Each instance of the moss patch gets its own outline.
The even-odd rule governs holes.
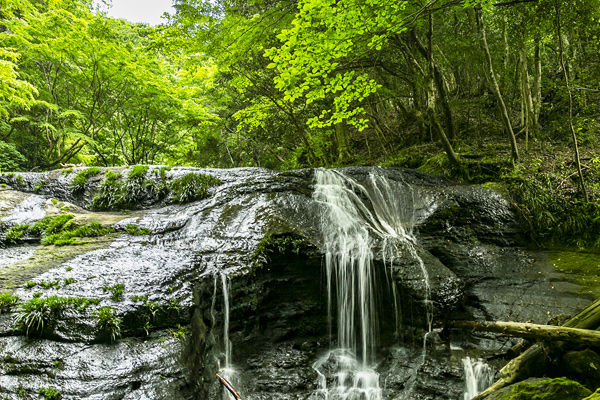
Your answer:
[[[510,386],[490,396],[490,400],[580,400],[587,396],[589,396],[592,392],[577,382],[564,378],[531,378],[521,382]]]
[[[600,297],[600,253],[577,251],[563,251],[549,251],[549,257],[550,261],[555,267],[557,271],[573,275],[574,282],[582,286],[582,293],[591,294],[596,298]]]

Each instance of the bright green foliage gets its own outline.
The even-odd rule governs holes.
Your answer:
[[[122,294],[125,288],[123,284],[117,284],[113,286],[103,286],[103,291],[112,293],[111,298],[112,300],[117,302],[122,300]]]
[[[100,173],[102,171],[96,167],[87,168],[79,172],[73,179],[70,185],[70,190],[73,195],[80,194],[84,191],[89,178],[94,176]]]
[[[9,109],[14,108],[20,108],[25,109],[30,107],[33,103],[36,90],[30,83],[24,80],[19,76],[17,64],[19,59],[19,55],[14,48],[6,47],[0,47],[0,118],[5,118],[9,116]],[[0,12],[2,12],[2,5],[0,5]]]
[[[333,107],[322,107],[321,114],[308,120],[311,127],[326,127],[346,122],[362,130],[368,126],[364,108],[359,104],[381,87],[369,74],[348,68],[347,59],[359,54],[370,53],[381,51],[386,42],[406,29],[405,20],[407,16],[405,10],[407,1],[371,0],[302,0],[298,5],[298,10],[291,28],[283,30],[278,37],[283,42],[279,48],[271,48],[265,53],[274,61],[270,66],[278,70],[279,74],[276,79],[277,87],[285,92],[285,99],[291,101],[304,97],[307,104],[317,101],[325,100],[329,94],[333,95]]]
[[[52,387],[43,387],[38,390],[38,394],[43,395],[44,399],[51,400],[61,400],[62,398],[61,392]]]
[[[34,298],[26,302],[22,303],[17,317],[14,322],[16,329],[22,331],[26,336],[35,335],[41,335],[45,328],[68,303],[67,298],[54,296],[47,298]]]
[[[169,186],[173,194],[172,201],[182,204],[197,200],[204,198],[208,195],[208,187],[219,185],[222,183],[218,178],[203,174],[189,173],[180,178],[173,180]]]
[[[26,160],[24,156],[16,150],[16,147],[12,144],[0,141],[0,171],[11,171],[20,170],[26,164]]]
[[[19,297],[9,292],[4,292],[0,294],[0,314],[4,311],[8,310],[12,307],[18,302],[19,298]]]
[[[153,234],[151,230],[147,228],[141,228],[134,224],[128,224],[125,229],[126,233],[130,234],[131,235],[148,235]]]
[[[120,193],[122,189],[121,174],[118,174],[111,170],[106,171],[105,178],[98,191],[94,196],[92,202],[93,207],[100,210],[118,209],[122,204]]]
[[[98,329],[101,333],[108,334],[112,343],[121,336],[121,319],[117,317],[114,310],[110,307],[106,306],[107,307],[101,307],[93,313],[96,321],[96,325]]]
[[[77,240],[76,238],[90,238],[103,236],[108,234],[114,232],[114,228],[106,227],[97,222],[91,222],[88,224],[74,227],[72,230],[64,230],[57,233],[46,236],[42,239],[42,245],[54,245],[58,246],[67,245],[74,245],[85,244],[85,242]]]
[[[26,235],[35,238],[40,238],[43,245],[58,245],[56,246],[85,244],[85,242],[77,240],[77,238],[87,238],[103,236],[108,234],[114,232],[113,228],[103,226],[99,223],[94,221],[84,225],[79,225],[71,220],[75,217],[70,214],[61,214],[61,215],[50,217],[45,217],[31,225],[20,225],[12,227],[6,234],[6,238],[9,243],[15,243],[22,239]]]

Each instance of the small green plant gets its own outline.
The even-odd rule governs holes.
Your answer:
[[[44,237],[42,240],[42,245],[54,245],[58,246],[67,245],[75,245],[84,244],[87,242],[78,240],[75,238],[87,238],[103,236],[115,231],[111,228],[102,226],[99,222],[92,222],[88,224],[80,226],[73,226],[71,230],[64,230]]]
[[[26,282],[24,286],[24,287],[28,289],[31,288],[35,287],[37,284],[36,282],[30,281],[26,281]]]
[[[58,281],[41,281],[37,284],[40,286],[45,289],[55,288],[58,289],[60,288]]]
[[[68,175],[73,171],[72,167],[68,168],[65,168],[61,170],[61,173],[64,175]]]
[[[61,400],[62,396],[60,392],[56,389],[51,387],[43,387],[38,390],[38,394],[42,395],[45,399],[50,400]]]
[[[113,286],[105,286],[103,287],[103,291],[112,293],[111,298],[114,301],[121,301],[122,299],[122,294],[125,288],[123,284],[117,284]]]
[[[26,183],[21,175],[17,175],[15,178],[15,181],[18,185],[23,187],[26,186]]]
[[[0,295],[0,314],[4,311],[10,310],[18,301],[19,297],[9,292],[5,292],[1,294]]]
[[[73,268],[69,266],[64,269],[67,271],[71,271],[72,269]]]
[[[64,286],[66,286],[75,282],[75,279],[71,277],[67,278],[65,278],[64,281]]]
[[[146,303],[148,299],[148,295],[146,294],[144,295],[136,295],[131,297],[131,300],[135,302],[142,301],[140,302]]]
[[[134,224],[128,224],[125,229],[126,233],[130,234],[131,235],[148,235],[153,234],[151,230],[147,228],[141,228]]]
[[[17,317],[14,322],[15,329],[23,333],[29,337],[30,335],[41,336],[50,323],[55,319],[58,313],[67,307],[72,307],[80,310],[84,310],[91,304],[98,304],[101,300],[92,298],[77,298],[52,296],[45,298],[35,297],[28,301],[21,304]]]
[[[42,293],[43,292],[35,292],[32,296],[33,298],[37,298],[41,297]]]
[[[170,329],[168,333],[175,337],[180,339],[184,339],[186,335],[186,328],[180,325],[177,325],[177,330]]]
[[[5,236],[5,239],[10,243],[15,243],[22,239],[26,233],[28,228],[28,225],[18,225],[10,228],[7,232]]]
[[[96,320],[96,325],[98,330],[103,333],[109,334],[111,343],[121,336],[121,319],[116,316],[114,311],[111,307],[105,306],[106,307],[101,307],[94,312],[94,316]]]
[[[100,168],[95,167],[91,167],[83,170],[78,173],[73,179],[69,187],[70,190],[73,195],[77,195],[84,192],[89,178],[93,177],[101,172]]]
[[[44,329],[47,325],[59,311],[63,309],[66,304],[65,299],[57,296],[53,296],[45,299],[38,298],[34,298],[22,304],[17,317],[14,322],[16,329],[22,332],[28,337],[32,334],[37,335],[41,335]]]
[[[171,198],[172,201],[181,204],[186,203],[204,198],[208,195],[208,188],[214,186],[222,184],[222,181],[215,177],[203,174],[189,173],[182,177],[174,180],[168,185],[173,194]]]

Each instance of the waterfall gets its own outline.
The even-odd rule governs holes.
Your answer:
[[[320,169],[316,171],[314,199],[325,206],[320,228],[324,242],[330,330],[335,317],[337,332],[337,340],[331,344],[329,353],[317,361],[313,366],[319,377],[319,388],[315,394],[317,398],[328,400],[382,400],[382,390],[379,383],[379,375],[375,369],[378,329],[374,259],[373,249],[379,244],[382,258],[393,264],[395,258],[406,250],[417,263],[422,272],[426,288],[425,297],[429,332],[432,324],[429,283],[426,269],[415,248],[416,242],[412,230],[418,219],[416,208],[427,209],[424,199],[416,199],[412,190],[405,184],[392,181],[373,171],[364,184],[334,171]]]
[[[223,299],[224,310],[223,321],[223,341],[224,365],[219,368],[220,375],[235,385],[239,384],[237,377],[236,372],[232,364],[232,344],[229,335],[230,311],[230,288],[228,276],[225,272],[221,272],[220,277]],[[222,388],[222,400],[230,400],[232,397],[227,391]],[[215,274],[215,290],[217,283],[217,277]]]
[[[475,361],[469,357],[467,357],[462,360],[465,377],[465,387],[464,400],[470,400],[472,399],[488,387],[494,382],[494,372],[492,368],[480,359]]]

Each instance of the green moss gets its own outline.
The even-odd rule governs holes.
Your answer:
[[[113,286],[105,286],[103,287],[103,291],[112,293],[111,298],[113,301],[117,301],[117,302],[122,300],[122,294],[125,288],[123,284],[117,284]]]
[[[549,259],[555,267],[557,271],[573,275],[575,282],[582,286],[582,291],[591,294],[596,298],[600,297],[600,253],[577,251],[551,251],[548,253]]]
[[[578,400],[590,395],[591,391],[577,382],[564,378],[534,378],[515,384],[508,388],[508,392],[502,393],[501,397],[496,397],[500,400]]]
[[[77,195],[84,192],[89,178],[95,176],[101,172],[100,168],[95,167],[91,167],[83,170],[78,173],[73,179],[69,187],[70,190],[73,195]]]
[[[43,387],[38,390],[38,394],[42,395],[45,399],[50,400],[61,400],[62,396],[60,392],[56,389],[51,387]]]
[[[214,186],[222,184],[222,181],[212,176],[203,174],[189,173],[180,178],[174,180],[168,185],[172,193],[171,201],[182,204],[197,200],[204,198],[208,195],[208,188]]]
[[[111,307],[102,307],[97,310],[93,314],[96,321],[96,326],[100,333],[107,334],[110,338],[111,343],[121,336],[121,319],[117,317],[114,311]]]
[[[12,227],[6,232],[5,237],[6,241],[10,243],[16,243],[21,240],[27,231],[28,229],[28,225],[18,225],[13,227]]]

